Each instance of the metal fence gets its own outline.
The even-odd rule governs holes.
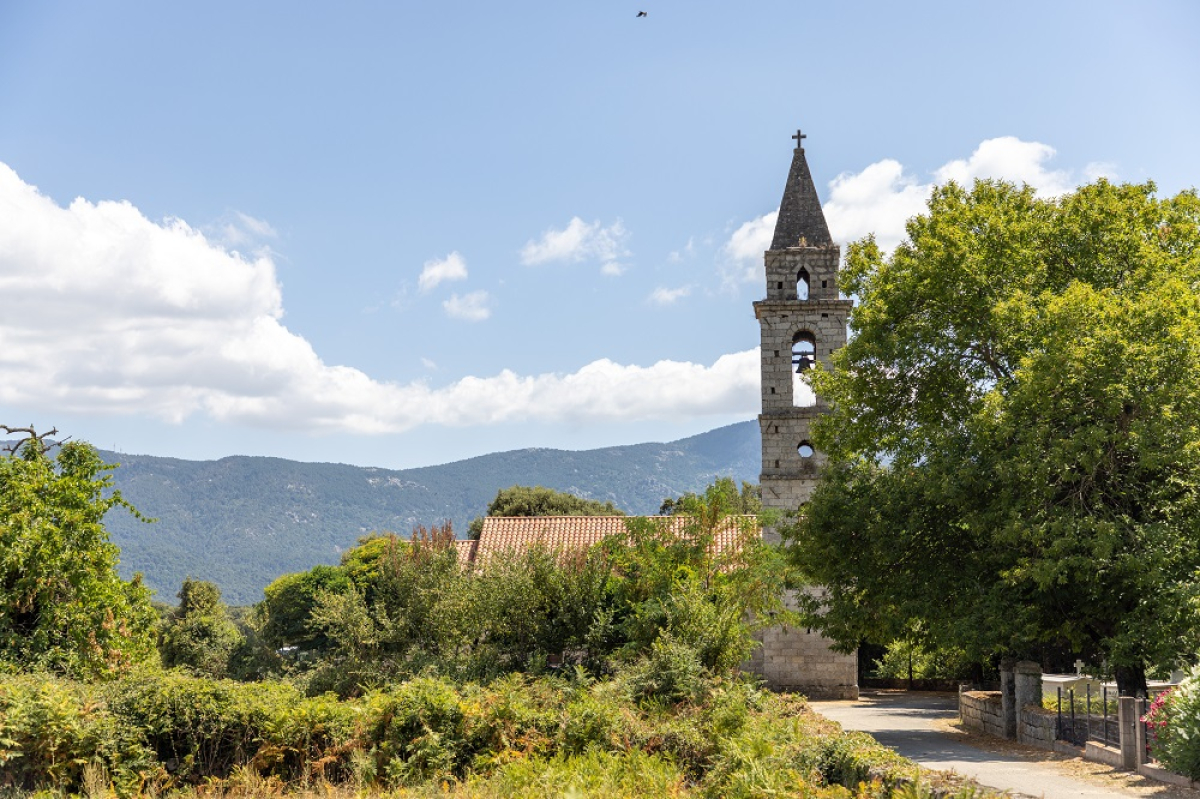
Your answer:
[[[1107,687],[1102,687],[1100,695],[1094,695],[1089,684],[1083,699],[1082,712],[1077,712],[1078,705],[1074,689],[1068,689],[1066,699],[1068,709],[1064,713],[1064,696],[1062,687],[1058,688],[1057,705],[1056,738],[1083,747],[1089,740],[1116,747],[1120,746],[1120,732],[1114,691],[1110,705],[1110,693]]]
[[[1056,738],[1078,746],[1085,746],[1088,741],[1093,741],[1117,748],[1121,748],[1121,732],[1117,707],[1120,700],[1116,692],[1103,688],[1099,695],[1092,694],[1090,687],[1080,704],[1073,690],[1068,689],[1065,696],[1062,689],[1058,688],[1058,709],[1056,729]],[[1137,747],[1141,749],[1137,756],[1139,763],[1153,761],[1151,753],[1155,732],[1144,720],[1151,701],[1161,692],[1169,690],[1171,686],[1154,686],[1149,689],[1149,699],[1138,697],[1131,710],[1134,714],[1133,729],[1137,729]]]

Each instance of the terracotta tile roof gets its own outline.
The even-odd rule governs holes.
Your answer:
[[[479,542],[478,540],[458,539],[455,542],[460,567],[468,567],[475,561]]]
[[[611,536],[627,534],[626,520],[631,517],[617,516],[546,516],[542,517],[484,517],[481,536],[477,542],[459,542],[460,563],[484,564],[488,559],[501,552],[525,549],[538,544],[554,549],[569,551],[583,550]],[[741,525],[744,517],[730,517],[724,528],[719,531],[714,541],[714,549],[717,553],[738,547],[741,538]],[[652,516],[647,518],[661,521],[676,535],[682,534],[689,520],[687,516]],[[466,547],[466,543],[475,543],[474,549]]]

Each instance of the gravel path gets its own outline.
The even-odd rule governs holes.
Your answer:
[[[992,788],[1044,799],[1129,799],[1133,797],[1160,799],[1200,799],[1200,792],[1170,786],[1103,765],[963,731],[957,724],[957,698],[953,695],[918,692],[864,692],[859,701],[810,702],[814,710],[848,729],[867,732],[885,745],[926,768],[956,772]]]

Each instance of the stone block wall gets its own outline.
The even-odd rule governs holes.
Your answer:
[[[960,716],[964,727],[1001,738],[1005,737],[1004,720],[1001,702],[1001,693],[997,691],[961,691],[959,697]]]
[[[783,414],[761,415],[759,419],[763,439],[761,479],[766,480],[775,477],[785,477],[816,481],[821,468],[825,465],[826,457],[822,452],[816,451],[808,458],[801,457],[796,449],[801,442],[811,442],[811,426],[817,415],[810,409],[799,409]],[[788,508],[794,509],[797,505],[792,505]]]
[[[836,244],[818,247],[792,247],[780,250],[770,250],[765,253],[765,264],[768,300],[797,300],[796,283],[800,269],[806,269],[810,275],[809,300],[839,299],[836,278],[840,257],[840,249]]]
[[[1022,743],[1049,750],[1055,750],[1057,717],[1055,713],[1032,705],[1027,705],[1021,709],[1017,726],[1017,740]]]
[[[762,408],[764,413],[792,408],[794,404],[791,390],[792,378],[792,343],[797,333],[806,332],[812,334],[815,344],[815,357],[818,363],[828,365],[831,354],[846,343],[848,314],[853,304],[850,300],[811,300],[805,303],[762,301],[753,304],[761,325]]]
[[[810,699],[858,699],[857,654],[845,654],[834,651],[829,640],[815,631],[781,625],[761,630],[757,637],[763,643],[754,653],[745,668],[762,677],[769,689],[802,693]],[[784,598],[789,606],[795,607],[795,592]]]

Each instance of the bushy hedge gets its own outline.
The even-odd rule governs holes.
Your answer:
[[[81,785],[86,768],[101,769],[111,775],[116,786],[123,792],[132,792],[160,768],[158,760],[137,729],[113,714],[92,686],[62,678],[36,674],[0,674],[0,786],[70,788]]]
[[[80,790],[85,781],[101,780],[122,795],[157,793],[199,784],[218,785],[254,777],[276,787],[327,784],[423,791],[444,788],[461,796],[561,795],[574,784],[581,795],[632,795],[759,796],[773,792],[822,796],[848,795],[839,786],[881,796],[916,779],[917,768],[862,734],[847,734],[808,710],[802,698],[768,693],[737,679],[702,678],[685,701],[666,700],[645,693],[643,676],[632,669],[600,682],[583,673],[531,679],[516,674],[484,685],[457,685],[439,677],[421,677],[342,702],[331,696],[307,697],[284,681],[249,684],[157,671],[130,675],[107,685],[87,685],[49,676],[0,676],[0,786]]]

